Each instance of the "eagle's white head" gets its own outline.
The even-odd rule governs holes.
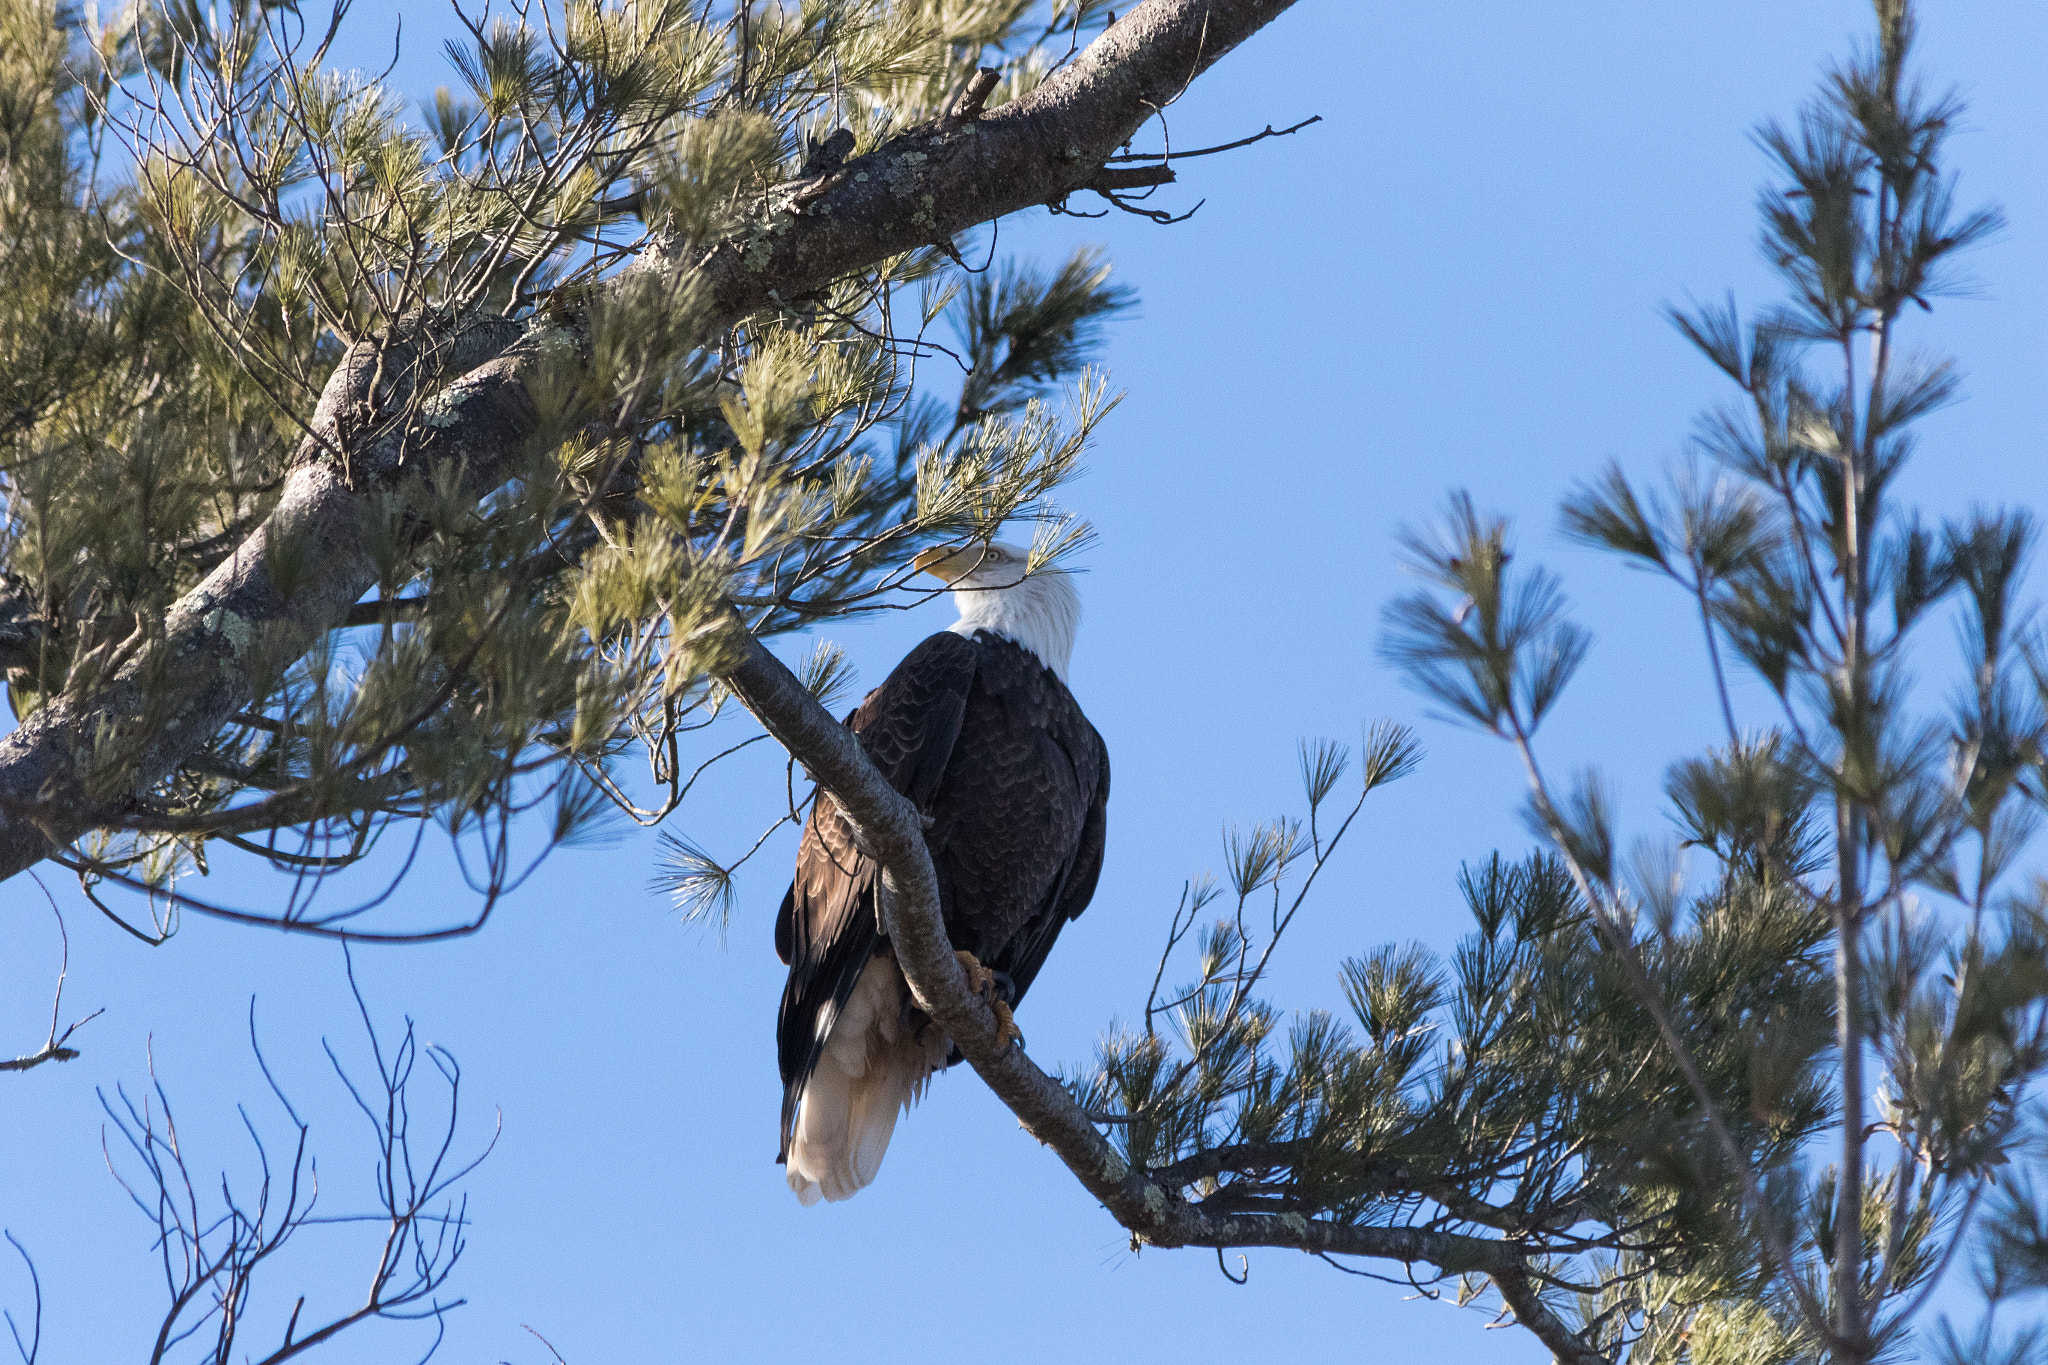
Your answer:
[[[923,552],[913,560],[913,568],[941,579],[951,587],[962,617],[949,629],[968,638],[979,629],[1017,643],[1033,654],[1065,684],[1081,611],[1078,593],[1068,572],[1045,566],[1026,572],[1029,551],[1009,544],[992,543],[957,549],[937,548]]]

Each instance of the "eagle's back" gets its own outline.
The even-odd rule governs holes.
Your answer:
[[[1062,924],[1083,910],[1094,891],[1102,853],[1101,802],[1107,796],[1108,762],[1103,743],[1067,687],[1031,653],[1007,640],[978,631],[979,664],[959,734],[931,809],[936,824],[928,832],[949,938],[993,969],[1010,975],[1020,1001]]]

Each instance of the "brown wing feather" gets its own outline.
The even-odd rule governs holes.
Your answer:
[[[778,916],[775,935],[778,954],[791,968],[778,1019],[778,1054],[785,1094],[782,1118],[782,1151],[785,1156],[802,1085],[815,1067],[833,1018],[846,1002],[878,943],[874,898],[876,867],[854,847],[850,828],[829,793],[819,793],[799,845],[794,879]],[[980,652],[972,642],[950,633],[931,636],[914,649],[847,719],[872,761],[892,785],[924,810],[930,808],[958,735]]]

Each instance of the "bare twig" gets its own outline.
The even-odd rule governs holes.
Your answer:
[[[1269,125],[1260,133],[1228,143],[1187,152],[1171,153],[1171,159],[1178,160],[1215,154],[1247,146],[1267,138],[1289,135],[1322,120],[1322,116],[1316,115],[1284,129],[1276,130]],[[1107,157],[1107,164],[1136,161],[1160,160],[1167,153],[1134,153]]]
[[[450,1054],[418,1043],[409,1023],[393,1048],[378,1034],[350,964],[347,971],[378,1077],[374,1086],[359,1086],[328,1046],[337,1076],[373,1127],[376,1149],[373,1186],[378,1213],[315,1217],[320,1186],[309,1142],[310,1128],[280,1087],[258,1043],[252,998],[249,1045],[292,1130],[290,1162],[273,1166],[265,1139],[253,1119],[243,1116],[258,1162],[253,1189],[220,1179],[218,1213],[209,1208],[191,1169],[169,1096],[152,1063],[149,1090],[138,1100],[122,1089],[100,1098],[127,1158],[117,1162],[108,1143],[108,1166],[155,1229],[171,1301],[158,1329],[152,1363],[202,1331],[208,1334],[210,1359],[231,1359],[263,1267],[306,1226],[367,1221],[383,1225],[364,1296],[356,1305],[301,1331],[304,1297],[293,1307],[278,1346],[255,1358],[257,1365],[282,1365],[365,1321],[435,1321],[437,1346],[442,1316],[462,1303],[441,1293],[465,1250],[463,1201],[454,1188],[490,1153],[495,1136],[474,1159],[459,1164],[450,1159],[460,1113],[460,1071]],[[414,1145],[415,1070],[424,1058],[447,1087],[447,1120],[430,1146]]]
[[[526,1331],[542,1344],[547,1349],[557,1365],[569,1365],[565,1359],[546,1337],[529,1325],[521,1323],[521,1328]]]
[[[15,1322],[11,1311],[4,1315],[22,1365],[36,1365],[39,1354],[42,1319],[42,1300],[39,1275],[33,1259],[23,1244],[9,1231],[4,1231],[5,1238],[20,1256],[30,1275],[33,1297],[33,1314],[29,1341],[24,1345],[19,1327]]]
[[[75,1021],[59,1033],[62,995],[68,974],[68,934],[61,911],[41,879],[30,874],[49,902],[59,928],[61,946],[60,969],[53,995],[49,1033],[43,1046],[34,1053],[0,1062],[0,1071],[25,1071],[47,1062],[73,1060],[80,1054],[76,1049],[66,1046],[71,1036],[81,1027],[105,1012],[103,1007]]]

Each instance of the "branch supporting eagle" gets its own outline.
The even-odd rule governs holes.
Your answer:
[[[922,813],[948,937],[1011,1037],[1017,1034],[1010,1013],[1034,980],[1063,925],[1087,908],[1102,864],[1110,770],[1106,748],[1067,687],[1068,665],[1080,616],[1079,596],[1068,573],[1044,566],[1029,572],[1027,552],[1009,544],[921,554],[914,565],[951,585],[961,620],[919,644],[846,720],[878,771]],[[846,1199],[874,1180],[900,1112],[920,1098],[933,1073],[960,1059],[949,1038],[916,1006],[878,921],[879,866],[857,846],[854,828],[829,793],[820,791],[800,841],[794,876],[776,923],[776,950],[790,969],[777,1024],[783,1093],[780,1154],[790,1187],[805,1205]]]

